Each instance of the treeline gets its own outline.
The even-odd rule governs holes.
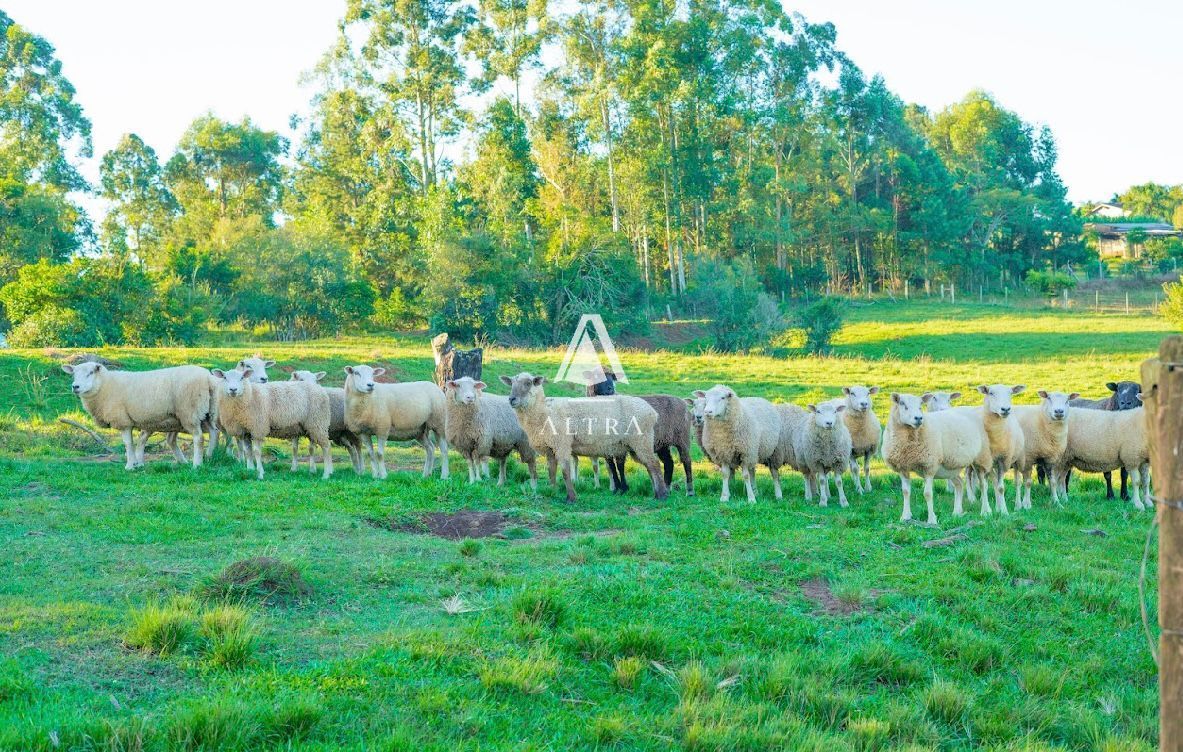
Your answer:
[[[615,327],[644,331],[651,316],[665,311],[726,319],[726,347],[746,347],[791,297],[886,290],[943,281],[990,288],[1016,283],[1027,272],[1089,257],[1057,172],[1054,139],[980,91],[936,114],[902,101],[877,77],[867,77],[836,45],[836,30],[755,0],[575,2],[555,11],[540,0],[349,0],[338,42],[313,73],[318,92],[293,144],[252,124],[199,116],[166,159],[132,133],[102,158],[100,185],[87,186],[73,163],[90,152],[89,125],[49,44],[0,13],[0,285],[10,343],[27,345],[191,342],[210,326],[242,325],[285,338],[318,336],[346,329],[433,326],[461,334],[561,341],[581,312],[600,311]],[[110,208],[96,228],[70,196],[95,190]]]

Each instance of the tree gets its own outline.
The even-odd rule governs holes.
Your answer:
[[[539,65],[539,58],[548,30],[548,13],[547,0],[479,0],[477,7],[478,21],[465,40],[465,49],[484,63],[484,70],[478,82],[484,87],[490,86],[500,78],[509,79],[513,87],[513,111],[520,119],[523,115],[521,89],[522,77],[526,71]]]
[[[163,260],[158,257],[160,244],[178,207],[175,199],[165,182],[163,171],[154,150],[134,134],[127,134],[122,138],[117,147],[104,155],[100,167],[101,196],[111,203],[106,222],[111,244],[124,244],[143,262],[160,269]]]
[[[357,72],[358,79],[376,91],[397,115],[409,137],[416,160],[415,177],[424,196],[437,183],[443,168],[441,149],[444,143],[458,135],[468,119],[459,101],[469,82],[460,51],[462,36],[475,20],[472,8],[458,0],[349,0],[343,28],[359,27],[364,37],[358,62],[365,66]],[[339,47],[338,58],[352,60],[349,44]]]

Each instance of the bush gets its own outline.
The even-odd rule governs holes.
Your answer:
[[[93,334],[76,310],[64,309],[55,305],[43,308],[20,321],[7,335],[7,341],[13,347],[78,347],[96,344]]]
[[[815,353],[824,353],[830,350],[832,337],[841,329],[843,322],[842,312],[837,302],[829,298],[824,298],[800,310],[797,316],[797,325],[804,330],[806,348]]]
[[[1073,277],[1063,272],[1030,270],[1027,274],[1025,279],[1028,286],[1047,297],[1054,297],[1061,294],[1064,290],[1076,288],[1077,280]]]
[[[1179,281],[1162,285],[1165,297],[1158,308],[1160,315],[1177,328],[1183,329],[1183,275]]]
[[[692,298],[699,312],[711,318],[710,328],[716,348],[726,351],[742,351],[766,342],[785,327],[775,301],[764,292],[751,263],[747,259],[731,263],[708,262],[700,266],[697,283],[691,291]]]

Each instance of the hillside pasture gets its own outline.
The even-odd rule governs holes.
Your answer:
[[[518,463],[506,488],[467,485],[457,456],[450,481],[418,477],[421,449],[401,446],[386,482],[355,476],[338,448],[339,470],[330,481],[286,468],[286,443],[269,443],[275,465],[261,483],[223,454],[198,472],[165,458],[157,436],[147,468],[129,474],[87,434],[57,422],[63,416],[91,426],[58,367],[71,352],[0,351],[0,545],[0,749],[768,750],[1150,750],[1157,741],[1157,676],[1141,620],[1137,580],[1151,515],[1105,497],[1099,476],[1078,476],[1068,505],[1053,509],[1045,489],[1036,489],[1033,510],[1007,516],[953,518],[949,493],[938,490],[939,528],[899,523],[899,483],[876,461],[874,491],[844,509],[807,506],[799,476],[789,475],[784,502],[775,502],[767,473],[758,472],[758,503],[719,502],[719,474],[696,452],[696,498],[677,480],[669,500],[654,502],[647,476],[633,465],[629,497],[592,490],[586,462],[574,505],[546,482],[533,494]],[[620,353],[630,381],[621,392],[685,394],[720,382],[746,394],[806,403],[854,382],[913,392],[999,382],[1042,388],[1102,395],[1104,381],[1133,377],[1167,330],[1152,317],[880,302],[853,308],[829,358],[695,352],[698,343]],[[381,363],[397,380],[429,379],[433,367],[426,336],[180,349],[103,348],[100,355],[130,369],[185,363],[225,367],[257,348],[284,367],[329,371],[326,384],[340,384],[348,363]],[[486,381],[499,393],[495,375],[526,370],[553,375],[564,351],[494,348],[486,354]],[[548,394],[575,394],[574,386],[548,386]]]

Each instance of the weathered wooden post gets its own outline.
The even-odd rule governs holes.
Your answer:
[[[477,380],[481,379],[483,363],[483,349],[479,347],[466,351],[461,351],[454,348],[447,333],[442,333],[432,339],[432,349],[436,365],[435,376],[435,383],[442,388],[447,381],[466,376]]]
[[[1159,531],[1158,571],[1159,618],[1160,750],[1183,750],[1183,460],[1179,459],[1183,451],[1183,336],[1175,335],[1162,340],[1158,358],[1147,360],[1142,367],[1142,386]]]

